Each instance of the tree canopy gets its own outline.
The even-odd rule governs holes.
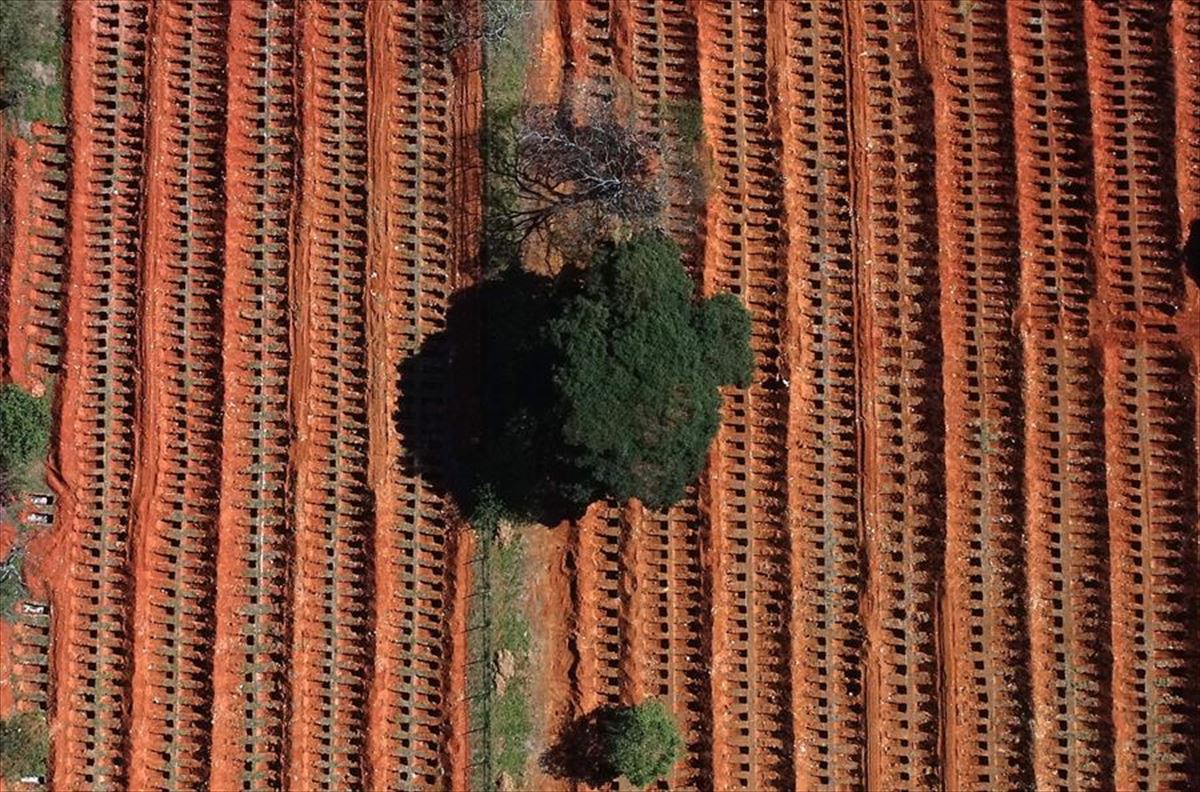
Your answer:
[[[731,294],[695,301],[692,283],[680,264],[678,247],[661,233],[649,233],[599,251],[583,278],[582,285],[550,323],[549,335],[558,359],[553,380],[561,410],[562,431],[570,462],[577,473],[571,498],[577,504],[603,497],[636,498],[653,507],[666,507],[677,501],[700,471],[719,422],[720,385],[748,385],[753,363],[748,314]]]
[[[457,295],[447,315],[445,330],[427,339],[401,367],[404,397],[396,415],[422,474],[448,491],[468,515],[486,501],[514,519],[551,523],[579,515],[593,500],[636,498],[656,509],[674,504],[700,471],[719,422],[720,386],[748,384],[753,365],[748,314],[731,294],[698,300],[676,245],[659,232],[647,232],[624,242],[605,242],[586,267],[573,267],[551,278],[512,267]],[[463,394],[479,394],[475,406]]]

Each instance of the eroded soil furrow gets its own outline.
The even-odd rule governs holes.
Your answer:
[[[289,515],[288,452],[290,437],[288,382],[290,348],[288,279],[292,247],[292,199],[295,188],[295,6],[293,0],[251,0],[231,4],[229,21],[228,114],[225,152],[226,202],[223,367],[225,400],[217,582],[211,789],[275,790],[284,784],[284,748],[290,675],[288,671],[289,590],[292,544]]]
[[[101,1],[70,5],[72,132],[69,139],[73,163],[68,219],[70,231],[66,358],[60,396],[62,420],[56,457],[62,481],[57,483],[61,534],[69,560],[64,579],[56,580],[54,636],[57,672],[54,744],[54,783],[62,788],[117,789],[128,787],[127,741],[129,733],[132,573],[130,558],[131,485],[135,450],[135,382],[138,336],[139,249],[144,136],[144,84],[147,32],[146,5]]]
[[[931,95],[918,58],[916,6],[907,0],[847,4],[854,102],[855,150],[856,241],[861,270],[858,299],[863,311],[857,343],[863,355],[861,408],[865,434],[862,477],[869,590],[865,615],[868,648],[866,680],[868,787],[886,789],[932,788],[941,784],[941,713],[938,646],[942,618],[938,594],[944,531],[941,380],[938,311],[938,246],[931,147]]]
[[[863,568],[858,425],[857,353],[855,343],[857,265],[852,249],[847,51],[843,3],[832,1],[778,5],[772,19],[782,43],[779,89],[781,99],[782,165],[789,188],[785,193],[789,249],[786,281],[790,294],[790,380],[789,517],[793,539],[793,610],[791,628],[797,789],[858,788],[864,785],[863,625],[860,613]]]
[[[61,370],[65,266],[67,257],[66,234],[69,171],[67,134],[63,129],[36,123],[32,129],[30,142],[20,138],[13,140],[9,165],[14,171],[9,218],[13,245],[7,271],[8,325],[0,335],[8,344],[0,358],[6,358],[10,380],[27,390],[38,392]]]
[[[136,585],[132,716],[130,785],[138,790],[202,785],[208,774],[210,729],[214,590],[222,399],[221,352],[224,208],[223,188],[225,11],[218,2],[160,1],[152,8],[148,102],[157,110],[148,123],[147,187],[142,264],[144,290],[139,454],[134,476]]]
[[[784,323],[781,180],[775,172],[779,148],[771,133],[765,8],[762,3],[704,4],[700,11],[701,69],[708,79],[701,85],[704,124],[713,156],[713,191],[709,198],[708,237],[703,274],[705,292],[731,292],[744,301],[752,317],[752,341],[757,363],[752,387],[726,391],[722,423],[711,456],[710,475],[712,527],[709,555],[713,570],[713,775],[723,786],[756,789],[790,787],[793,782],[792,705],[790,673],[790,540],[786,514],[786,424],[788,403],[781,338]]]
[[[374,503],[368,480],[367,350],[365,293],[367,288],[367,191],[365,6],[354,2],[308,0],[300,7],[302,64],[301,187],[293,297],[297,310],[292,388],[297,437],[292,451],[296,477],[295,532],[296,549],[289,784],[296,789],[337,789],[371,785],[364,759],[368,691],[372,672],[371,564]]]
[[[1176,317],[1184,298],[1180,268],[1175,265],[1179,234],[1172,162],[1173,115],[1161,98],[1171,95],[1168,7],[1156,2],[1086,3],[1084,19],[1089,85],[1091,91],[1096,193],[1096,247],[1100,324],[1104,350],[1105,436],[1110,516],[1115,782],[1119,789],[1191,789],[1200,782],[1194,743],[1197,727],[1198,640],[1195,543],[1197,528],[1193,417],[1190,408],[1190,372]]]
[[[377,494],[375,533],[376,596],[375,679],[372,693],[369,747],[376,789],[459,788],[465,781],[465,760],[447,749],[451,742],[450,660],[454,650],[451,619],[456,571],[453,552],[459,520],[439,487],[454,459],[424,456],[418,468],[415,449],[442,449],[448,439],[433,435],[462,394],[453,392],[445,364],[421,358],[422,371],[400,373],[420,347],[443,328],[453,291],[468,282],[473,272],[461,270],[453,239],[456,211],[451,185],[455,163],[450,119],[453,91],[450,57],[440,38],[447,25],[447,3],[419,2],[408,8],[382,4],[371,8],[368,21],[372,101],[369,125],[372,210],[369,321],[375,389],[372,393],[372,478]]]
[[[947,745],[945,784],[952,789],[981,789],[1027,787],[1031,778],[1027,749],[1028,654],[1024,610],[1024,582],[1020,352],[1013,320],[1018,290],[1018,242],[1011,97],[1004,2],[929,3],[922,17],[933,40],[941,295],[947,504],[945,585],[948,640],[945,649]]]
[[[1089,305],[1097,284],[1090,255],[1089,226],[1092,208],[1087,91],[1083,52],[1081,7],[1071,0],[1048,4],[1023,0],[1008,5],[1008,34],[1012,68],[1021,260],[1018,321],[1023,357],[1025,415],[1025,496],[1027,527],[1025,571],[1028,584],[1031,683],[1033,707],[1033,770],[1038,789],[1074,789],[1102,787],[1111,776],[1110,663],[1106,486],[1103,455],[1103,410],[1100,363],[1090,341]]]

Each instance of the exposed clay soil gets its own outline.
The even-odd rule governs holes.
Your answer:
[[[566,725],[599,709],[660,696],[673,711],[686,743],[671,789],[1200,787],[1200,377],[1200,286],[1180,258],[1200,213],[1200,12],[1194,0],[1043,0],[847,3],[704,3],[697,0],[556,0],[538,4],[526,86],[527,102],[606,102],[663,148],[666,229],[680,241],[701,293],[734,292],[751,310],[757,367],[751,387],[728,390],[707,470],[682,504],[659,514],[632,504],[595,504],[579,522],[526,528],[534,731],[527,777],[535,789],[583,787],[537,766]],[[31,541],[25,567],[33,595],[52,601],[50,662],[54,787],[465,788],[474,762],[466,687],[472,536],[431,478],[413,464],[400,365],[442,324],[453,293],[480,278],[482,88],[478,42],[441,50],[448,7],[434,0],[363,4],[327,0],[70,5],[70,129],[34,128],[30,142],[0,136],[0,373],[32,388],[56,378],[56,437],[48,477],[58,497],[56,526]],[[0,652],[0,712],[14,708],[11,653]],[[470,24],[476,0],[453,0]],[[468,413],[468,400],[427,408]],[[0,645],[24,641],[4,624]],[[530,268],[556,268],[535,250]],[[704,200],[688,193],[704,171]]]

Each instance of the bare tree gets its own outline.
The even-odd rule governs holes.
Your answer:
[[[655,176],[657,169],[656,149],[650,140],[623,127],[608,109],[591,112],[587,121],[579,122],[561,107],[539,106],[525,112],[514,128],[506,145],[500,145],[492,162],[493,173],[516,188],[505,218],[518,245],[536,231],[556,230],[594,235],[600,230],[615,223],[638,229],[654,224],[662,205]]]
[[[524,24],[532,16],[536,3],[531,0],[483,0],[479,21],[473,21],[461,5],[455,5],[445,14],[442,46],[447,52],[461,45],[482,41],[485,46],[494,46],[506,40],[514,29]]]

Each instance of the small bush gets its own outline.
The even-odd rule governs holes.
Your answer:
[[[625,777],[633,786],[644,787],[667,775],[680,757],[683,746],[682,738],[665,705],[659,700],[650,700],[635,707],[621,709],[610,715],[605,726],[605,750],[608,763],[616,774]]]
[[[0,480],[9,481],[20,480],[28,468],[45,456],[50,437],[51,423],[49,397],[35,398],[12,384],[0,385]]]
[[[45,717],[39,713],[25,712],[0,721],[0,777],[7,781],[15,781],[25,777],[46,775],[49,750],[49,733]]]

